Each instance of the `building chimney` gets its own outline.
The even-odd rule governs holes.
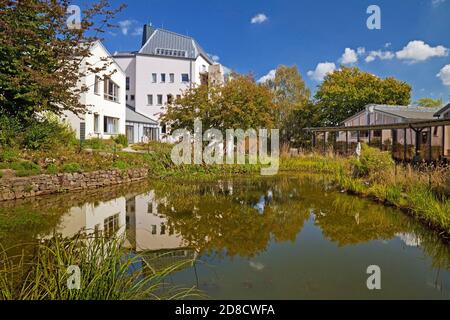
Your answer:
[[[144,46],[148,39],[149,39],[156,29],[153,27],[151,23],[149,24],[145,24],[143,28],[142,45],[143,46]]]

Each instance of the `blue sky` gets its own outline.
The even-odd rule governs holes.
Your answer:
[[[218,57],[220,63],[238,72],[251,73],[258,79],[267,74],[281,64],[297,65],[308,86],[314,91],[324,73],[339,67],[341,63],[357,66],[364,70],[382,77],[392,76],[408,82],[413,88],[413,99],[424,97],[443,98],[447,103],[450,99],[450,0],[391,0],[383,1],[349,0],[343,1],[321,0],[308,1],[268,0],[193,0],[189,1],[171,0],[112,0],[113,4],[125,3],[129,6],[116,19],[123,27],[105,35],[105,44],[110,51],[139,50],[142,24],[150,22],[155,26],[194,37],[207,52]],[[366,11],[370,4],[377,4],[381,10],[381,30],[369,30],[365,24],[369,16]]]

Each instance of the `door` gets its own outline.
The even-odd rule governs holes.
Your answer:
[[[127,125],[126,128],[126,134],[128,141],[128,143],[134,143],[134,126],[130,125]]]

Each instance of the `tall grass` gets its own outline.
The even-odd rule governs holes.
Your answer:
[[[170,274],[192,263],[192,261],[182,261],[159,271],[154,271],[145,259],[143,254],[136,254],[122,247],[123,239],[119,237],[108,238],[102,237],[88,237],[79,235],[69,241],[58,236],[32,247],[29,253],[23,247],[23,253],[17,256],[8,256],[10,252],[18,249],[3,250],[0,254],[0,300],[126,300],[149,299],[181,299],[203,296],[196,288],[180,288],[168,286],[165,280]],[[71,279],[72,274],[68,272],[68,266],[78,266],[80,270],[80,289],[70,289],[68,283]]]
[[[326,156],[315,154],[304,155],[294,158],[282,159],[281,164],[282,170],[329,174],[337,186],[352,193],[373,198],[377,200],[406,210],[422,221],[441,230],[448,236],[450,235],[450,169],[446,166],[429,166],[425,164],[419,167],[397,165],[390,158],[389,154],[363,145],[363,152],[359,160],[354,157],[345,158],[337,156]]]

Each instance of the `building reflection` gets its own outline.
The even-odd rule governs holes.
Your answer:
[[[167,267],[182,261],[193,261],[196,257],[196,251],[188,247],[183,238],[172,229],[168,227],[167,219],[157,211],[159,206],[166,203],[166,199],[157,199],[154,190],[140,195],[132,194],[109,201],[94,203],[87,203],[80,207],[72,207],[67,214],[63,216],[61,222],[54,232],[65,238],[71,238],[81,233],[90,236],[100,236],[111,237],[115,235],[125,237],[124,247],[132,250],[143,255],[148,265],[153,269],[159,269]],[[50,239],[53,235],[49,235],[46,239]]]

